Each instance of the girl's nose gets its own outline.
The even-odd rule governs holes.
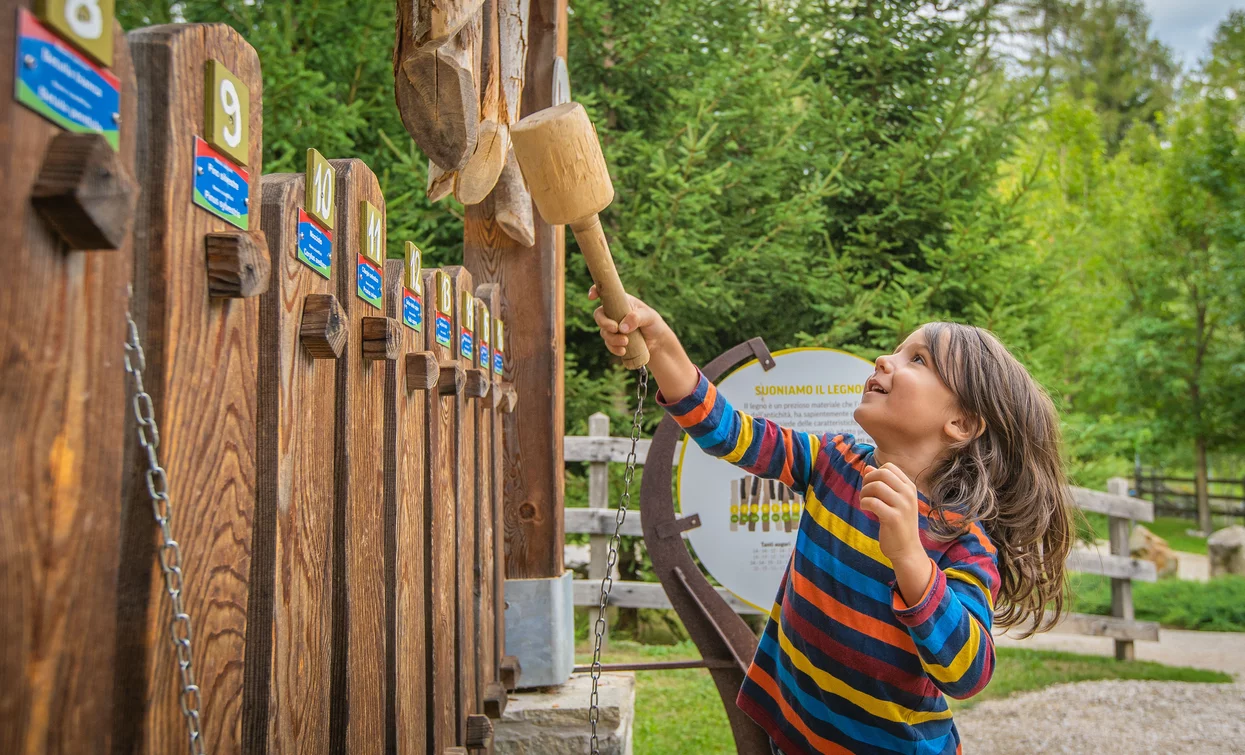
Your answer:
[[[875,361],[877,368],[882,371],[888,373],[892,372],[891,360],[893,355],[880,355]]]

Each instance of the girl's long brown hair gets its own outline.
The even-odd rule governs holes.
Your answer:
[[[944,540],[960,536],[973,521],[982,527],[997,549],[1001,593],[995,609],[995,622],[1002,627],[1027,625],[1026,635],[1052,628],[1063,612],[1066,590],[1065,563],[1073,543],[1072,503],[1060,455],[1061,439],[1058,417],[1051,399],[1000,341],[986,329],[937,321],[922,328],[937,371],[957,398],[962,409],[983,428],[978,436],[953,447],[930,471],[928,492],[935,515],[930,518],[931,532]],[[938,511],[958,512],[963,518],[952,518],[937,516]]]

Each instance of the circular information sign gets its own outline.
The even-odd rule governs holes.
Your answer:
[[[803,504],[802,491],[792,491],[776,481],[758,479],[731,464],[706,454],[688,437],[683,439],[676,481],[681,515],[700,514],[701,526],[688,532],[692,547],[709,574],[740,599],[768,614],[795,543]],[[804,348],[775,352],[775,366],[767,373],[755,359],[720,380],[716,386],[736,410],[803,432],[835,435],[849,432],[861,443],[873,443],[852,417],[863,396],[863,385],[875,369],[872,362],[844,352],[818,348]]]

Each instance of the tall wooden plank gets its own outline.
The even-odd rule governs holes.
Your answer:
[[[501,316],[508,326],[506,380],[514,385],[520,398],[515,412],[504,415],[504,495],[507,579],[559,577],[563,570],[563,394],[565,229],[551,226],[536,218],[536,244],[525,248],[502,232],[496,221],[493,195],[484,202],[467,208],[464,262],[477,283],[498,283],[501,287]],[[522,99],[523,115],[551,106],[553,95],[554,62],[557,57],[559,25],[565,26],[565,0],[541,0],[530,5],[527,74]]]
[[[10,469],[0,502],[0,753],[107,753],[111,723],[119,520],[116,505],[122,490],[122,446],[136,441],[124,432],[124,415],[130,411],[122,359],[132,254],[128,232],[118,250],[73,252],[33,209],[29,199],[51,142],[61,130],[13,100],[17,5],[10,2],[0,14],[0,92],[0,160],[6,221],[0,225],[3,253],[0,257],[0,308],[6,324],[0,339],[6,369],[0,395],[0,450]],[[114,26],[113,67],[121,88],[119,168],[133,177],[137,127],[137,93],[129,52],[119,25]]]
[[[422,755],[427,752],[426,646],[426,594],[425,499],[426,451],[425,444],[426,390],[414,385],[420,376],[429,376],[431,357],[424,349],[422,303],[418,330],[404,320],[401,343],[402,358],[387,363],[385,389],[385,485],[387,628],[388,669],[387,736],[395,742],[389,751],[404,755]],[[402,321],[406,271],[403,260],[389,260],[386,264],[386,315]],[[414,278],[420,289],[409,289],[422,298],[422,279]]]
[[[452,281],[442,269],[424,271],[424,288],[428,302],[425,332],[426,349],[435,356],[439,372],[437,390],[428,393],[426,428],[426,446],[429,456],[426,495],[426,542],[430,555],[430,569],[425,581],[430,639],[427,644],[428,684],[428,724],[432,740],[431,753],[440,753],[459,742],[457,619],[458,562],[457,553],[457,508],[455,438],[456,404],[465,380],[462,365],[455,357],[452,322],[455,298]]]
[[[453,447],[456,460],[455,483],[457,505],[458,597],[457,601],[458,685],[459,714],[458,721],[460,743],[466,741],[466,715],[480,711],[482,707],[476,675],[478,661],[476,634],[479,582],[479,565],[476,552],[475,439],[475,418],[473,388],[478,388],[478,370],[474,370],[474,289],[469,272],[461,266],[451,266],[444,269],[451,281],[455,305],[453,309],[453,346],[456,357],[466,376],[464,392],[456,394],[453,430]]]
[[[359,284],[366,202],[381,212],[383,229],[384,198],[375,175],[360,159],[330,160],[337,174],[334,255],[337,266],[337,297],[347,324],[348,340],[345,352],[337,362],[337,398],[333,546],[333,642],[330,737],[330,752],[358,755],[385,751],[385,697],[384,492],[384,401],[386,360],[367,357],[370,339],[364,335],[368,321],[385,320],[383,309],[377,309],[360,297]]]
[[[248,623],[243,738],[248,752],[324,753],[329,745],[330,646],[332,621],[331,562],[336,367],[330,352],[321,352],[299,335],[318,301],[335,300],[336,284],[298,260],[299,212],[305,203],[305,182],[303,174],[275,174],[262,177],[261,223],[273,261],[269,290],[261,297],[258,388],[258,486]],[[345,337],[344,324],[338,320],[335,327]],[[340,276],[340,261],[333,273]]]
[[[253,517],[256,495],[256,398],[259,298],[213,298],[205,257],[206,234],[251,234],[194,204],[196,136],[208,137],[204,91],[209,61],[217,61],[250,91],[246,125],[249,178],[239,188],[249,208],[259,207],[259,177],[262,171],[262,82],[258,55],[237,32],[225,25],[167,25],[138,30],[128,35],[139,85],[139,123],[143,132],[136,169],[143,188],[135,231],[134,313],[148,353],[146,381],[160,426],[160,454],[167,476],[185,585],[181,598],[193,624],[193,669],[201,694],[201,728],[212,753],[240,751],[243,673]],[[169,606],[160,572],[154,566],[157,537],[144,477],[145,460],[127,445],[128,477],[123,501],[122,572],[119,580],[115,744],[118,752],[167,753],[186,748],[186,724],[179,701],[180,679],[169,637]],[[268,258],[258,235],[245,241]]]

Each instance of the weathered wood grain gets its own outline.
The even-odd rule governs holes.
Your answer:
[[[235,231],[207,234],[205,238],[206,261],[209,283],[209,295],[222,298],[246,298],[259,295],[268,289],[271,272],[271,264],[266,238],[262,231],[252,232]]]
[[[505,117],[500,68],[498,0],[485,0],[480,14],[481,24],[480,50],[478,56],[476,83],[480,98],[479,114],[480,120],[475,150],[467,162],[459,171],[455,186],[455,197],[465,205],[478,204],[493,190],[504,167],[510,148],[509,125]]]
[[[453,429],[456,464],[458,577],[457,632],[459,676],[458,689],[459,710],[458,719],[460,742],[465,742],[467,715],[482,711],[482,692],[477,683],[478,650],[477,646],[478,596],[480,585],[479,562],[477,557],[475,469],[476,441],[475,401],[469,400],[465,390],[455,396],[456,408]],[[451,266],[444,269],[452,282],[454,299],[453,330],[453,343],[458,362],[469,372],[473,367],[473,358],[461,354],[465,320],[463,305],[464,294],[471,299],[472,317],[474,317],[474,288],[469,271],[460,266]]]
[[[409,373],[414,365],[425,363],[423,332],[400,325],[399,346],[402,356],[386,364],[385,393],[385,547],[387,626],[387,737],[392,743],[388,751],[403,755],[423,755],[427,750],[427,701],[425,645],[427,641],[425,573],[428,554],[425,548],[425,486],[427,455],[425,445],[426,389],[416,388]],[[403,303],[404,262],[391,259],[385,263],[386,316],[400,322]]]
[[[142,185],[135,235],[134,311],[147,353],[146,383],[161,428],[161,460],[167,472],[185,583],[182,600],[194,623],[193,667],[201,693],[201,727],[212,753],[232,753],[240,750],[244,655],[254,507],[256,500],[256,453],[259,299],[211,299],[204,257],[205,234],[234,231],[233,226],[192,204],[193,143],[202,123],[206,62],[216,58],[249,88],[249,207],[259,207],[259,177],[262,172],[262,81],[258,56],[238,33],[226,25],[169,25],[138,30],[127,35],[138,80],[138,124],[144,134],[135,173]],[[127,482],[123,500],[122,558],[119,591],[114,751],[164,753],[185,749],[186,726],[178,700],[180,682],[168,637],[169,609],[159,571],[153,567],[156,536],[140,457],[127,445]]]
[[[453,369],[447,382],[444,367],[449,366],[462,373],[462,368],[451,349],[440,345],[435,338],[435,321],[438,304],[438,269],[424,270],[424,286],[426,306],[425,348],[434,354],[441,368],[437,391],[427,393],[426,442],[429,459],[425,498],[425,542],[430,564],[425,580],[426,612],[429,640],[426,644],[428,707],[428,728],[431,741],[430,752],[438,753],[458,743],[458,659],[456,626],[457,614],[457,508],[455,438],[456,396]]]
[[[129,240],[138,194],[138,186],[123,158],[101,135],[63,132],[56,135],[48,145],[36,180],[29,192],[31,205],[59,235],[69,249],[88,250],[116,249]]]
[[[502,231],[494,216],[495,201],[492,195],[482,203],[466,208],[464,263],[478,283],[497,283],[501,288],[500,314],[507,327],[505,379],[513,382],[523,398],[514,413],[502,413],[504,455],[505,575],[511,579],[553,577],[562,572],[562,535],[561,510],[564,468],[562,445],[563,426],[562,373],[563,331],[561,327],[564,262],[562,231],[538,222],[537,246],[524,248]]]
[[[257,497],[248,619],[243,729],[243,746],[248,753],[321,753],[328,750],[332,609],[331,572],[336,367],[331,360],[318,358],[303,342],[308,297],[331,299],[336,286],[297,259],[297,217],[304,194],[303,174],[264,175],[261,184],[260,224],[270,245],[272,272],[268,291],[260,298],[257,433]]]
[[[35,213],[27,201],[47,149],[59,129],[12,99],[16,4],[7,2],[0,16],[0,56],[11,64],[0,67],[0,132],[0,190],[10,211],[0,229],[4,252],[0,259],[0,307],[6,326],[0,337],[5,369],[0,398],[0,449],[9,465],[8,479],[0,498],[0,714],[0,752],[28,755],[109,752],[111,726],[119,520],[117,509],[122,483],[122,447],[135,444],[134,436],[124,434],[128,384],[122,368],[127,284],[130,280],[132,251],[128,234],[115,251],[68,251],[58,234]],[[120,25],[116,25],[113,71],[121,81],[120,163],[133,175],[137,132],[136,81]]]
[[[350,340],[343,356],[337,360],[334,495],[332,686],[330,712],[330,752],[357,755],[384,752],[386,683],[384,551],[384,409],[386,362],[364,357],[364,319],[384,314],[359,297],[357,286],[357,262],[360,252],[361,203],[366,200],[384,215],[385,202],[375,175],[360,159],[329,160],[337,175],[335,247],[337,298],[344,311]]]

